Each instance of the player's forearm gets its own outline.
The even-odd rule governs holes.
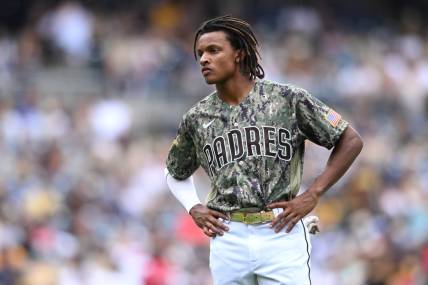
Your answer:
[[[194,185],[192,176],[184,180],[178,180],[171,176],[167,169],[165,169],[165,174],[167,183],[169,188],[171,192],[180,203],[186,208],[188,213],[192,207],[196,205],[201,203],[198,197],[196,189]]]
[[[329,158],[326,166],[323,172],[318,176],[308,190],[320,197],[324,193],[342,177],[352,164],[361,151],[363,146],[362,140],[358,133],[353,128],[349,126],[344,132],[333,150]]]

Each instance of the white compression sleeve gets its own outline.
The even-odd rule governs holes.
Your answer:
[[[165,173],[167,184],[169,188],[172,193],[181,204],[186,208],[187,212],[189,212],[191,208],[197,204],[201,203],[197,195],[197,192],[193,180],[193,175],[184,180],[180,180],[176,179],[169,173],[167,169],[165,169]]]

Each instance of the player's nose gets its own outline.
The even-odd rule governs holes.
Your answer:
[[[202,54],[199,60],[200,65],[203,66],[207,64],[208,62],[208,58],[205,53],[203,54]]]

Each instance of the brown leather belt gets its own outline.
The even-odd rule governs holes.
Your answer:
[[[259,212],[233,212],[229,213],[229,216],[231,221],[240,222],[247,224],[254,224],[267,223],[272,221],[275,217],[273,211],[263,211]]]

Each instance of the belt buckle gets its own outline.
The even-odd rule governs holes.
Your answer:
[[[244,216],[244,220],[243,218],[245,224],[250,224],[252,223],[252,219],[250,214],[248,213],[247,212]]]
[[[248,225],[249,224],[256,224],[261,222],[260,215],[260,213],[250,213],[248,214],[247,214],[245,218]]]

